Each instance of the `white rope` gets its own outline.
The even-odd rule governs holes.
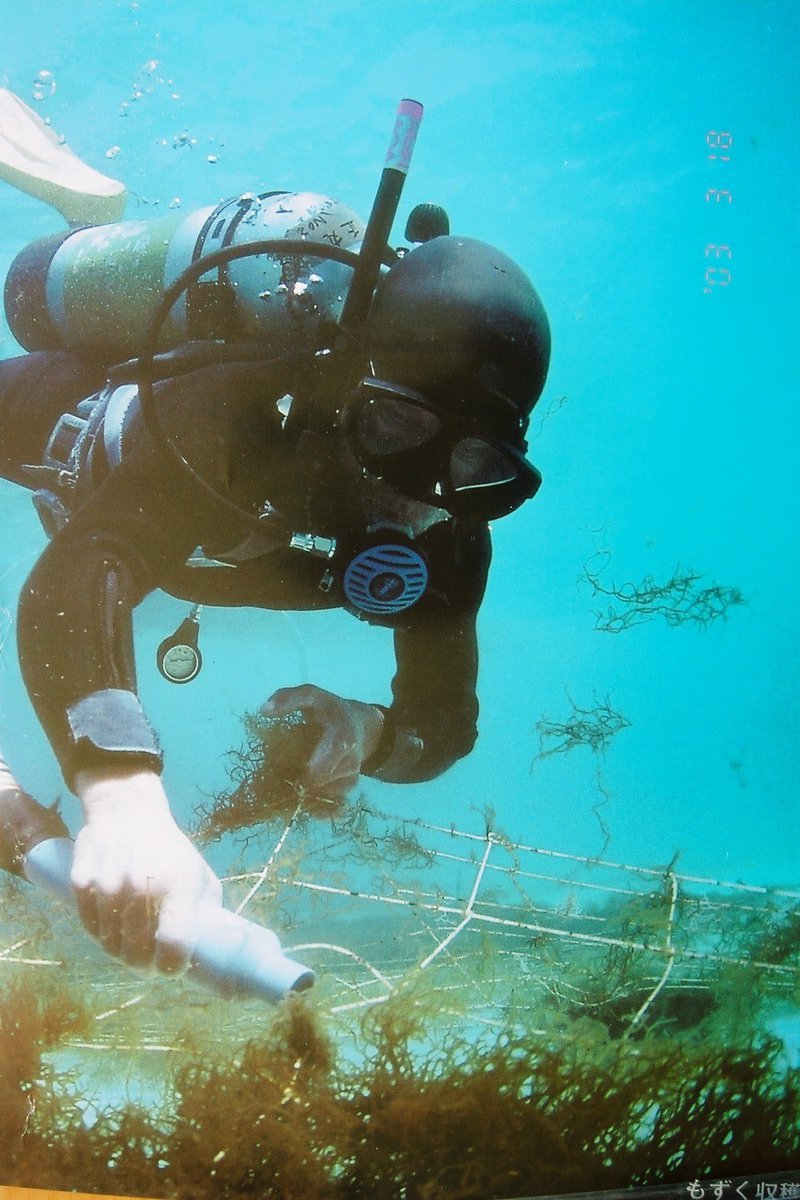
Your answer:
[[[432,911],[462,918],[458,926],[448,934],[448,943],[472,921],[489,925],[495,928],[510,928],[535,934],[562,938],[572,942],[663,954],[663,947],[657,944],[641,941],[581,932],[560,927],[499,917],[471,910],[468,919],[464,919],[464,910],[453,906],[414,902],[372,893],[363,893],[353,890],[295,879],[285,881],[300,889],[403,907],[413,910]],[[706,951],[681,950],[674,953],[681,958],[703,960],[728,964],[750,966],[778,974],[796,975],[799,968]]]
[[[455,938],[469,923],[473,915],[474,906],[493,845],[493,840],[490,834],[486,839],[486,846],[484,852],[462,920],[448,935],[443,941],[438,944],[435,950],[420,963],[419,969],[424,970]]]
[[[240,914],[259,890],[267,878],[272,866],[280,852],[303,807],[303,800],[301,799],[267,861],[264,865],[256,880],[244,898],[235,909],[236,914]]]
[[[631,1033],[642,1019],[665,985],[672,971],[675,961],[675,948],[672,940],[678,893],[678,883],[675,874],[671,872],[671,901],[668,915],[664,949],[667,958],[667,962],[663,973],[655,987],[631,1020],[627,1034]]]
[[[528,853],[577,863],[594,868],[599,867],[663,879],[666,873],[663,868],[651,868],[585,856],[497,839],[498,844],[516,853]],[[675,874],[681,884],[692,883],[704,886],[769,896],[800,900],[800,890],[774,888],[763,885],[753,885],[707,877],[681,874]],[[475,841],[484,841],[484,835],[459,830],[452,826],[444,827],[416,820],[408,822],[433,832],[446,834],[452,837]]]
[[[304,943],[287,948],[290,954],[300,954],[312,950],[325,950],[348,957],[356,961],[373,975],[376,980],[392,991],[392,984],[388,978],[359,954],[351,949],[336,944],[325,942],[316,942],[312,943]]]

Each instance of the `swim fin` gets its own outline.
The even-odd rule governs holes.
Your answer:
[[[94,225],[110,223],[120,219],[124,211],[127,193],[123,184],[103,175],[80,160],[35,113],[8,89],[0,88],[0,179],[49,204],[62,214],[71,225]]]

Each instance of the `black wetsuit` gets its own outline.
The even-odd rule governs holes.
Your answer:
[[[18,626],[20,659],[26,686],[68,781],[79,767],[108,765],[110,755],[158,766],[157,745],[136,700],[131,611],[156,587],[196,602],[287,610],[339,607],[346,603],[339,579],[324,579],[325,562],[269,536],[260,547],[245,522],[209,496],[187,470],[181,470],[148,431],[135,405],[121,463],[106,471],[94,462],[92,487],[82,479],[72,502],[70,519],[43,551],[21,593]],[[278,400],[298,386],[298,363],[229,362],[182,370],[155,385],[163,427],[201,477],[254,516],[268,500],[292,529],[357,543],[386,501],[386,487],[354,472],[341,437],[304,430],[291,434]],[[430,583],[420,601],[396,615],[367,618],[393,628],[397,666],[383,747],[364,771],[390,781],[407,782],[435,777],[470,750],[476,738],[477,615],[491,555],[485,524],[447,520],[434,524],[416,539],[427,559]],[[34,354],[0,363],[0,475],[31,488],[37,482],[28,467],[38,465],[58,417],[104,386],[106,371],[66,354]],[[198,546],[214,559],[239,559],[236,568],[202,569],[185,565]],[[75,712],[88,696],[97,699],[89,725],[102,731],[87,737]]]

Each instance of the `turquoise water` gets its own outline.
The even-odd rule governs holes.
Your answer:
[[[680,852],[682,869],[766,883],[797,883],[796,395],[798,302],[790,267],[797,230],[797,13],[790,3],[402,3],[333,3],[315,8],[248,2],[209,11],[187,3],[32,3],[0,11],[0,76],[92,164],[125,180],[133,195],[128,216],[157,216],[179,203],[185,211],[252,188],[312,189],[335,195],[368,215],[397,101],[407,94],[424,102],[425,116],[394,234],[398,241],[412,204],[431,199],[447,206],[454,231],[491,241],[515,257],[534,279],[552,319],[554,354],[547,388],[534,417],[534,457],[546,480],[536,500],[495,527],[495,560],[482,618],[481,738],[473,756],[431,785],[366,789],[385,807],[469,824],[470,806],[494,805],[502,828],[534,843],[593,855],[605,844],[617,860],[658,864]],[[204,625],[205,673],[188,689],[169,689],[152,668],[152,648],[186,611],[164,596],[145,603],[138,619],[141,691],[167,746],[169,791],[184,818],[238,735],[237,715],[281,686],[308,679],[346,694],[384,701],[392,668],[388,638],[347,617],[208,612]],[[655,621],[615,635],[595,630],[597,599],[580,576],[594,554],[608,554],[605,582],[666,581],[678,565],[743,592],[747,603],[704,629]],[[62,786],[17,680],[12,637],[4,651],[1,684],[7,752],[37,794],[52,795]],[[537,761],[539,720],[566,721],[571,701],[583,709],[605,699],[630,722],[598,757],[585,746]],[[9,609],[41,539],[26,496],[3,487],[4,539],[0,602]],[[45,206],[5,188],[0,201],[0,270],[31,239],[61,228],[60,218]],[[728,262],[730,285],[707,287],[705,271],[713,261]],[[709,131],[728,133],[728,162],[710,158]],[[730,246],[732,258],[708,259],[708,244]],[[18,349],[3,325],[0,354]],[[732,199],[705,199],[709,188],[727,191]]]
[[[472,755],[439,779],[421,786],[363,785],[367,803],[392,815],[480,832],[487,807],[514,843],[645,867],[664,867],[675,860],[686,874],[796,890],[800,886],[798,785],[797,482],[798,298],[792,275],[798,232],[798,12],[788,0],[688,2],[414,0],[296,6],[261,0],[214,8],[176,0],[29,0],[24,6],[0,3],[0,81],[27,101],[91,164],[124,180],[131,193],[127,217],[152,218],[252,191],[282,188],[329,193],[368,216],[399,98],[418,98],[426,112],[393,235],[400,243],[408,211],[423,200],[446,206],[454,232],[492,242],[514,257],[533,279],[550,314],[554,351],[547,387],[532,420],[532,457],[545,477],[537,499],[494,527],[494,562],[481,617],[480,741]],[[241,717],[280,687],[310,681],[347,696],[386,703],[393,666],[390,635],[346,616],[205,610],[202,632],[204,671],[188,688],[171,688],[155,671],[154,649],[186,614],[188,606],[156,594],[135,615],[142,700],[165,745],[167,788],[179,819],[189,824],[200,796],[226,783],[226,752],[241,741]],[[27,494],[0,482],[0,696],[3,750],[29,790],[45,801],[59,796],[73,829],[78,816],[25,696],[15,659],[13,617],[18,591],[44,542]],[[604,587],[668,582],[676,572],[739,591],[745,600],[705,626],[654,619],[614,634],[595,627],[607,603],[586,578],[597,571]],[[0,195],[0,275],[28,241],[63,228],[57,213],[5,186]],[[583,744],[558,754],[555,727],[607,703],[620,728],[599,752]],[[382,933],[383,911],[361,925],[337,926],[330,908],[330,926],[292,932],[299,941],[326,936],[355,950]],[[476,870],[447,867],[434,883],[466,897]],[[779,1029],[796,1061],[796,1013],[785,1011]],[[234,859],[224,843],[208,851],[217,870],[228,872]],[[0,357],[19,352],[7,326],[0,321]],[[340,848],[334,864],[340,885],[348,867]]]

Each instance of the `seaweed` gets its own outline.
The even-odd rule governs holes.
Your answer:
[[[595,628],[603,632],[618,633],[661,617],[670,627],[692,624],[703,628],[718,619],[727,620],[731,608],[747,604],[744,594],[737,586],[722,585],[715,581],[705,582],[701,574],[678,565],[666,581],[660,582],[648,574],[638,583],[606,584],[599,579],[611,556],[603,554],[604,563],[597,569],[585,564],[581,578],[590,584],[593,594],[607,598],[610,602],[605,612],[597,613]]]
[[[12,880],[5,914],[9,949],[0,956],[0,1174],[2,1184],[198,1200],[467,1200],[654,1184],[791,1169],[800,1157],[800,1072],[773,1030],[797,999],[798,893],[678,875],[676,865],[638,868],[517,844],[499,829],[491,807],[480,808],[474,832],[379,812],[361,799],[331,821],[284,830],[250,894],[275,922],[276,897],[304,927],[308,943],[290,949],[300,957],[317,954],[318,987],[273,1009],[212,999],[183,982],[123,976],[98,953],[82,959],[65,940],[60,918],[44,930],[36,891]],[[246,871],[228,886],[249,887]]]
[[[122,1192],[196,1200],[246,1197],[303,1200],[458,1200],[675,1182],[702,1175],[764,1173],[792,1168],[800,1151],[800,1073],[785,1068],[777,1041],[755,1031],[731,1044],[652,1031],[635,1043],[609,1040],[601,1024],[582,1018],[536,1031],[503,1029],[479,1039],[451,1031],[443,1038],[432,1037],[426,1006],[413,990],[369,1011],[358,1030],[359,1052],[338,1053],[329,1025],[300,997],[285,1004],[265,1036],[247,1041],[231,1055],[199,1053],[174,1074],[172,1111],[159,1113],[132,1105],[102,1112],[91,1125],[81,1120],[74,1105],[30,1105],[30,1082],[18,1089],[13,1128],[0,1144],[2,1180],[17,1185]],[[42,1034],[33,1020],[18,1026],[14,1037],[31,1056],[19,1073],[29,1081],[36,1072]]]
[[[68,993],[60,989],[45,991],[28,980],[13,982],[4,992],[0,1006],[0,1146],[5,1147],[13,1162],[19,1154],[42,1092],[43,1053],[50,1047],[58,1043],[64,1036],[86,1026],[85,1008]]]
[[[560,753],[566,753],[579,746],[587,746],[596,754],[603,754],[612,738],[622,730],[630,726],[629,720],[621,713],[613,709],[609,697],[601,702],[595,694],[593,707],[581,709],[567,693],[572,710],[566,721],[556,722],[543,715],[536,725],[540,746],[538,758],[543,758]]]
[[[195,830],[195,838],[202,844],[209,844],[229,833],[237,833],[276,819],[290,820],[300,811],[306,816],[332,816],[342,803],[304,785],[305,765],[318,737],[318,729],[299,712],[280,717],[266,717],[260,714],[245,714],[243,721],[246,739],[244,745],[229,752],[229,777],[233,786],[212,795],[209,803],[198,807],[199,822]]]

